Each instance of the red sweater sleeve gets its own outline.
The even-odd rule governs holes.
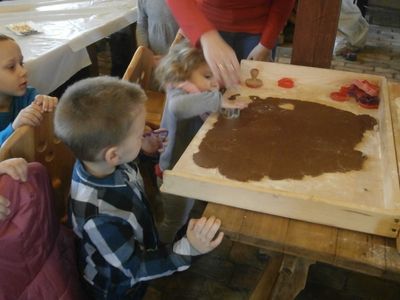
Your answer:
[[[214,25],[209,21],[203,13],[195,0],[166,0],[169,6],[171,11],[180,27],[183,31],[186,37],[190,40],[193,45],[198,45],[201,35],[206,32],[215,29]]]
[[[286,23],[295,4],[295,0],[274,0],[271,5],[261,37],[261,44],[266,47],[270,49],[274,47],[280,32],[282,31]]]

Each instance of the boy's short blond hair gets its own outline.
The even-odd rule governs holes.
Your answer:
[[[102,150],[112,146],[116,146],[124,140],[135,118],[140,111],[140,107],[146,99],[145,93],[139,85],[108,76],[85,79],[74,84],[68,88],[62,96],[56,108],[54,121],[55,133],[64,143],[68,145],[77,158],[84,161],[98,161],[103,159],[98,156]]]
[[[193,71],[206,62],[203,52],[200,48],[193,47],[187,40],[182,40],[182,41],[173,46],[168,53],[160,62],[156,70],[156,78],[160,83],[162,87],[166,87],[169,84],[173,84],[182,82],[189,79]]]

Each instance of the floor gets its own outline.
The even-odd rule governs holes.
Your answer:
[[[400,28],[370,25],[365,48],[364,48],[356,54],[357,58],[355,61],[350,61],[341,56],[334,56],[332,61],[331,68],[333,69],[353,72],[374,74],[384,76],[391,81],[400,81]],[[286,46],[284,45],[278,48],[276,61],[280,63],[290,63],[290,60],[292,49],[290,45]]]
[[[222,299],[236,300],[243,299],[248,299],[268,261],[268,256],[261,252],[257,248],[233,242],[226,237],[221,246],[211,253],[196,259],[190,269],[184,272],[176,273],[171,276],[155,280],[151,283],[145,298],[147,300],[179,299],[197,299],[201,300]],[[297,300],[388,300],[400,300],[400,284],[330,266],[325,264],[317,263],[311,267],[305,289],[297,296]],[[400,28],[370,26],[366,48],[357,54],[357,61],[349,61],[339,56],[334,58],[332,62],[332,68],[348,71],[377,74],[385,76],[389,80],[400,81]],[[106,43],[100,43],[98,56],[101,75],[110,73],[110,56]],[[278,63],[290,63],[291,46],[281,46],[278,50],[277,59]]]

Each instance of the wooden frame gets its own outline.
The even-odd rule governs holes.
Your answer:
[[[360,146],[363,151],[368,149],[370,160],[361,171],[333,174],[324,174],[317,177],[304,179],[298,182],[288,181],[275,182],[266,178],[259,182],[245,183],[226,179],[215,170],[209,170],[198,167],[193,161],[192,154],[196,152],[203,137],[217,119],[217,115],[211,116],[198,133],[172,171],[165,171],[162,191],[240,208],[322,224],[390,237],[396,237],[400,227],[400,198],[398,174],[386,78],[379,76],[297,66],[255,62],[251,61],[242,61],[242,80],[247,77],[251,68],[257,67],[260,71],[260,77],[264,82],[264,89],[257,90],[241,87],[241,95],[273,96],[318,102],[359,114],[368,114],[376,118],[379,124],[378,129],[364,138]],[[359,107],[355,102],[339,103],[329,99],[329,93],[354,79],[367,79],[380,85],[381,89],[380,93],[381,103],[378,110],[367,110]],[[276,80],[285,76],[290,76],[295,79],[297,88],[290,90],[284,90],[276,87]],[[356,187],[365,185],[371,187],[371,191],[366,193]]]

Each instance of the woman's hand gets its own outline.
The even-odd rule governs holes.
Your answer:
[[[236,55],[234,51],[222,38],[216,30],[212,30],[205,33],[201,36],[200,41],[203,51],[206,60],[213,74],[220,84],[226,87],[231,87],[239,84],[240,80],[239,75],[240,67]]]
[[[272,56],[272,50],[269,49],[259,43],[259,44],[256,45],[250,53],[247,58],[249,60],[263,61],[267,61],[271,62],[273,61]]]

